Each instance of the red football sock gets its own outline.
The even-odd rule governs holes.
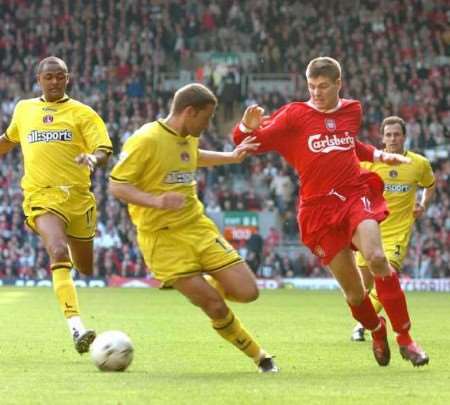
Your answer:
[[[379,318],[372,304],[368,295],[366,294],[365,298],[360,305],[356,306],[352,305],[348,303],[354,318],[361,323],[364,328],[373,331],[379,326],[380,322]]]
[[[384,309],[390,320],[393,330],[398,334],[397,341],[400,345],[406,345],[412,342],[409,332],[411,325],[407,307],[406,298],[401,288],[397,273],[393,270],[390,276],[383,277],[375,276],[375,283],[378,296],[380,301],[383,305]]]

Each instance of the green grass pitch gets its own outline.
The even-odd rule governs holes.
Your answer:
[[[429,366],[417,369],[401,359],[395,344],[391,338],[392,359],[389,367],[380,368],[372,357],[370,342],[358,343],[350,342],[349,337],[353,323],[340,292],[308,292],[296,290],[263,291],[258,301],[250,304],[232,304],[234,310],[267,350],[276,355],[281,370],[280,374],[260,375],[250,360],[214,333],[206,317],[175,291],[132,289],[80,289],[79,293],[85,323],[99,331],[119,329],[126,332],[134,342],[135,357],[130,369],[123,373],[105,373],[97,371],[88,355],[80,356],[73,350],[67,327],[59,310],[52,290],[47,288],[0,288],[0,404],[296,404],[450,404],[450,295],[443,293],[408,293],[413,322],[413,334],[428,352],[431,359]]]

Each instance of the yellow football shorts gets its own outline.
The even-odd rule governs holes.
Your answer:
[[[56,215],[63,220],[66,226],[66,235],[73,238],[88,241],[94,238],[96,230],[96,203],[94,195],[89,190],[79,190],[69,187],[49,187],[45,188],[38,188],[25,191],[24,196],[23,208],[26,219],[26,223],[33,231],[37,232],[36,228],[35,219],[39,216],[48,212]]]
[[[195,223],[161,230],[152,233],[138,232],[138,243],[146,264],[157,279],[161,281],[165,287],[170,287],[176,279],[203,273],[210,273],[223,270],[243,261],[239,254],[222,236],[214,223],[204,215]]]
[[[401,271],[402,264],[408,251],[409,240],[411,234],[409,233],[407,234],[388,238],[384,238],[382,242],[384,251],[387,259],[393,265],[397,271]],[[355,256],[357,267],[368,267],[367,263],[361,253],[358,251]]]

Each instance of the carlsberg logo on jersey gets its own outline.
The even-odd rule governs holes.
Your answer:
[[[318,134],[310,135],[308,141],[308,146],[311,151],[315,153],[328,153],[334,151],[343,151],[353,149],[355,144],[354,138],[350,136],[348,132],[345,132],[345,137],[339,137],[335,134],[331,135],[326,135]]]
[[[73,137],[72,133],[68,130],[59,130],[49,131],[33,130],[27,137],[29,143],[45,142],[46,143],[50,142],[63,141],[71,141]]]

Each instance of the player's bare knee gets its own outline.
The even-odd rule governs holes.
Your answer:
[[[238,297],[239,302],[246,303],[248,303],[256,300],[259,296],[259,291],[256,285],[254,287],[248,288]]]
[[[365,291],[361,290],[359,291],[355,291],[347,292],[345,293],[347,302],[351,305],[354,306],[359,306],[363,301],[365,297]]]
[[[371,271],[377,273],[382,272],[387,266],[387,260],[385,255],[383,251],[381,250],[376,250],[369,255],[367,259],[368,264]]]
[[[228,308],[223,300],[224,299],[217,299],[213,298],[215,299],[210,299],[203,302],[201,306],[204,311],[210,318],[214,319],[218,319],[225,318],[228,312]]]
[[[50,244],[47,246],[47,251],[53,263],[54,262],[61,262],[70,261],[69,251],[67,246],[65,243],[59,242],[55,242]]]

